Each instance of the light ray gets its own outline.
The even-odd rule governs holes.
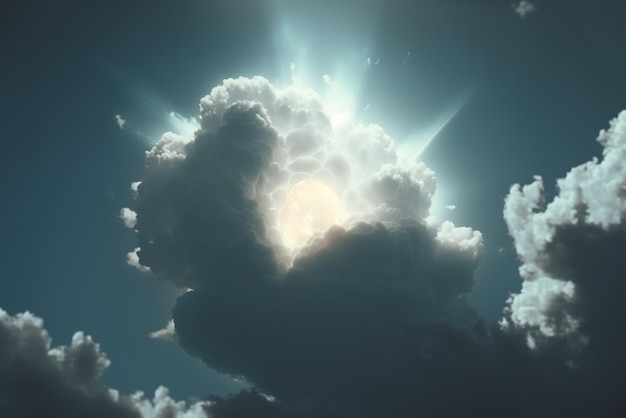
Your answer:
[[[461,94],[453,104],[434,121],[428,129],[418,134],[413,134],[399,145],[398,150],[400,155],[404,158],[412,160],[419,159],[429,146],[449,124],[467,104],[476,91],[477,86],[473,85]]]

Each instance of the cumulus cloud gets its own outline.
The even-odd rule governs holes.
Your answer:
[[[542,178],[537,176],[534,182],[526,186],[514,185],[505,201],[504,216],[521,262],[520,272],[523,282],[521,291],[510,298],[503,326],[521,329],[525,332],[531,345],[565,340],[575,353],[584,352],[578,360],[584,363],[586,358],[612,339],[614,347],[624,347],[624,333],[609,329],[602,323],[622,311],[614,295],[623,293],[626,270],[618,252],[626,245],[625,215],[626,211],[626,169],[623,163],[626,158],[626,110],[611,121],[609,129],[601,131],[597,141],[604,147],[602,159],[597,158],[573,168],[566,176],[557,181],[558,193],[550,202],[546,202]],[[613,366],[624,363],[605,352],[601,357],[615,361]]]
[[[115,116],[115,120],[120,129],[124,129],[125,123],[126,125],[126,120],[123,119],[121,115],[117,114]]]
[[[140,251],[140,247],[136,247],[133,251],[129,252],[126,257],[126,262],[129,266],[133,267],[139,271],[142,272],[148,272],[152,270],[148,267],[140,263],[138,253]]]
[[[149,337],[154,339],[171,340],[174,338],[175,332],[175,325],[173,320],[169,320],[165,327],[156,331],[148,333]]]
[[[541,399],[543,416],[617,407],[615,391],[607,390],[595,398],[581,396],[602,376],[592,361],[606,349],[608,338],[593,326],[607,320],[606,311],[590,310],[595,320],[583,319],[584,301],[589,301],[582,272],[605,262],[606,244],[591,252],[589,242],[619,244],[623,189],[620,147],[624,123],[617,121],[599,138],[607,150],[603,162],[593,161],[559,183],[561,192],[554,202],[545,206],[540,177],[531,186],[514,186],[505,204],[505,217],[522,263],[523,290],[511,298],[501,328],[487,328],[466,301],[483,251],[482,233],[450,222],[434,223],[429,211],[436,188],[436,176],[425,164],[399,157],[394,142],[381,127],[348,121],[338,126],[316,92],[298,87],[277,88],[261,77],[228,79],[200,100],[200,129],[185,135],[165,134],[147,154],[141,182],[134,182],[137,247],[129,256],[129,264],[140,266],[188,291],[177,299],[173,312],[177,340],[186,351],[220,372],[243,377],[276,398],[271,401],[255,392],[212,403],[214,417],[245,416],[246,406],[255,405],[267,416],[314,417],[364,416],[453,416],[461,404],[477,416],[527,416],[538,407],[525,399]],[[331,189],[340,202],[342,217],[333,227],[309,231],[308,241],[288,247],[282,237],[281,224],[286,203],[307,206],[304,201],[293,202],[292,188],[307,181],[321,182]],[[578,252],[593,254],[593,263],[567,270],[584,259]],[[300,206],[298,212],[312,217],[317,211]],[[548,339],[555,342],[550,349],[537,350]],[[311,218],[295,219],[312,226]],[[604,342],[590,349],[594,340]],[[483,393],[493,394],[487,402]]]
[[[536,6],[532,3],[528,1],[524,0],[523,0],[518,3],[513,4],[512,6],[514,10],[521,18],[525,18],[528,14],[535,11],[536,10]]]
[[[0,416],[8,418],[32,418],[46,416],[68,417],[145,418],[208,418],[205,409],[210,402],[198,402],[187,407],[186,402],[177,402],[169,397],[167,389],[163,387],[158,388],[153,399],[146,398],[142,392],[127,396],[120,395],[118,391],[104,386],[99,380],[111,362],[92,338],[82,332],[75,332],[70,345],[51,347],[51,338],[43,327],[42,319],[28,312],[11,316],[0,308]]]

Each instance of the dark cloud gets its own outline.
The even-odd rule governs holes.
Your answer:
[[[43,320],[27,312],[11,316],[0,309],[0,415],[4,418],[74,417],[131,418],[205,418],[204,408],[207,403],[197,403],[187,408],[184,403],[172,401],[164,387],[157,388],[154,399],[146,399],[141,391],[131,396],[122,396],[116,391],[100,384],[100,376],[111,363],[91,337],[81,332],[75,333],[69,346],[59,346],[51,348],[51,340],[43,325]]]
[[[371,406],[367,400],[361,400],[362,394],[370,392],[374,397],[390,396],[400,381],[408,388],[424,384],[424,376],[409,371],[436,354],[449,341],[455,344],[454,350],[471,350],[480,338],[469,329],[476,319],[461,297],[471,285],[476,261],[460,257],[456,260],[449,258],[430,230],[419,224],[408,224],[394,229],[362,223],[347,231],[339,228],[333,229],[298,256],[286,276],[273,282],[244,288],[228,285],[190,292],[180,298],[173,312],[180,343],[185,349],[201,358],[209,365],[223,372],[244,376],[269,393],[291,403],[306,405],[312,411],[320,405],[330,405],[346,412],[354,412],[355,404],[364,410]]]

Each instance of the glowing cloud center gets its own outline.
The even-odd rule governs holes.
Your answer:
[[[305,180],[294,185],[290,190],[279,216],[279,226],[284,243],[291,248],[303,246],[314,233],[326,231],[330,226],[341,223],[341,202],[336,193],[326,184],[317,180]]]

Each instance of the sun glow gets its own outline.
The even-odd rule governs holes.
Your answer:
[[[279,215],[279,222],[280,230],[284,243],[289,247],[294,248],[303,246],[314,233],[326,231],[330,226],[341,223],[341,202],[334,190],[323,182],[316,180],[304,180],[294,185],[289,191],[284,206]]]

